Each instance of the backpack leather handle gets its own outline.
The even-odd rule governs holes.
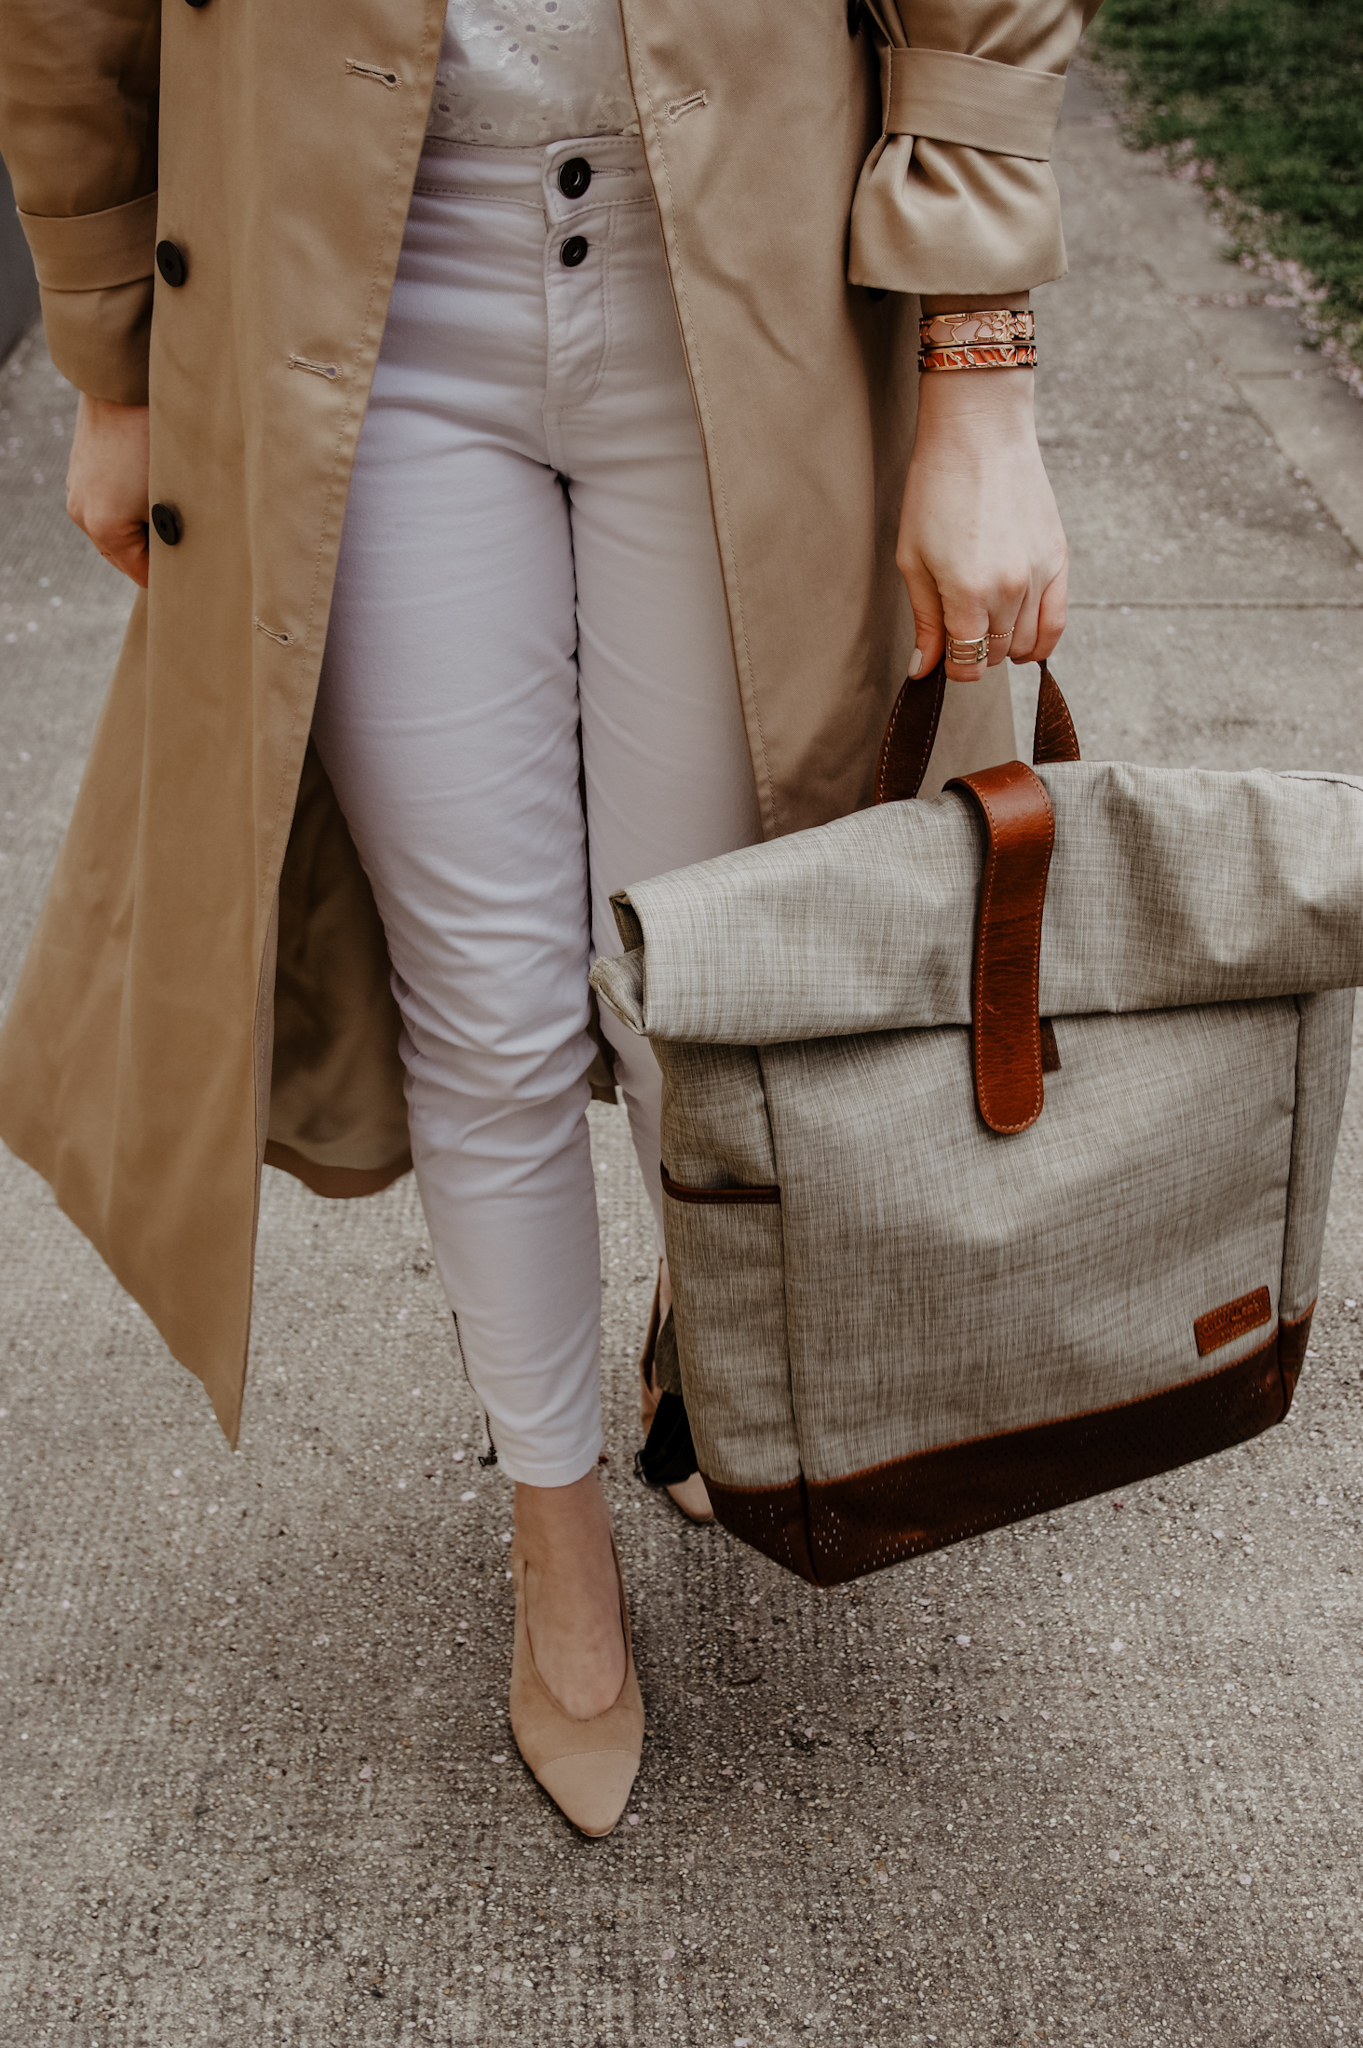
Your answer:
[[[1034,731],[1033,765],[1042,765],[1080,761],[1081,757],[1079,744],[1069,708],[1058,684],[1043,660]]]
[[[937,733],[947,682],[943,660],[928,677],[905,681],[889,719],[879,758],[873,800],[876,804],[917,797]],[[1032,761],[1037,765],[1080,760],[1080,751],[1068,706],[1046,664],[1042,662]]]
[[[1030,768],[1016,761],[951,780],[946,787],[966,792],[983,817],[987,846],[978,908],[972,991],[973,1059],[976,1096],[981,1117],[990,1129],[1002,1135],[1020,1133],[1037,1121],[1044,1104],[1042,1036],[1038,1005],[1040,942],[1047,876],[1054,840],[1054,814],[1045,788]]]

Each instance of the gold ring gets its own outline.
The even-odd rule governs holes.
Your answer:
[[[984,634],[974,639],[966,640],[957,640],[948,635],[946,639],[946,659],[956,665],[987,664],[989,648],[989,634]]]
[[[989,640],[996,640],[1005,641],[1010,640],[1013,636],[1013,629],[1009,629],[1005,632],[991,633],[986,636]]]

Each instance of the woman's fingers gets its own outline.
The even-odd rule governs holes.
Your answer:
[[[149,416],[147,407],[118,404],[81,394],[67,477],[67,513],[108,561],[142,587],[148,582]]]
[[[140,523],[133,525],[121,524],[92,527],[77,520],[103,557],[117,569],[143,588],[148,584],[149,561],[148,528]]]
[[[976,604],[963,607],[952,605],[947,635],[947,651],[946,674],[949,681],[973,681],[982,676],[992,657],[991,644],[988,637],[992,623],[989,613],[976,600]],[[973,645],[984,650],[984,660],[962,660],[952,658],[951,646],[962,648]]]
[[[928,567],[920,561],[901,566],[911,600],[916,626],[915,656],[909,667],[911,676],[929,674],[947,650],[947,643],[984,643],[985,660],[963,661],[946,658],[946,674],[949,680],[974,681],[1008,655],[1017,605],[1015,590],[1008,582],[1001,592],[963,594],[949,589],[944,595]]]
[[[1034,658],[1031,651],[1035,641],[1041,586],[1039,581],[1034,581],[1029,587],[1013,620],[1010,640],[1003,650],[1008,657],[1017,662],[1028,661]]]
[[[1023,594],[1020,607],[1015,587],[1010,587],[1000,598],[996,598],[989,620],[987,667],[993,667],[1007,659],[1013,658],[1019,631],[1019,620],[1024,616],[1028,599],[1028,592]]]
[[[926,570],[908,581],[917,629],[916,645],[925,658],[917,673],[926,673],[950,644],[984,643],[984,660],[957,661],[948,656],[945,670],[949,680],[975,680],[1005,659],[1028,663],[1048,658],[1063,633],[1066,615],[1066,572],[1063,567],[1044,588],[1034,584],[1019,593],[1016,579],[1005,576],[993,591],[963,597],[951,594],[941,597]]]
[[[1046,585],[1032,588],[1019,613],[1010,652],[1012,660],[1026,662],[1046,660],[1053,651],[1065,627],[1067,570],[1064,563]]]
[[[943,605],[948,619],[948,657],[946,673],[949,680],[977,680],[1009,655],[1020,605],[1026,595],[1026,574],[1015,565],[1000,571],[989,586],[983,583],[966,594],[948,594]],[[951,660],[950,644],[973,645],[978,657],[972,660]]]
[[[1053,652],[1065,628],[1067,611],[1067,564],[1063,564],[1041,595],[1036,637],[1028,659],[1040,661],[1048,659]]]
[[[945,653],[948,680],[973,681],[1005,657],[1017,610],[1027,590],[1027,567],[1021,557],[1000,567],[984,561],[971,565],[977,573],[943,573],[950,565],[905,542],[912,514],[906,510],[897,563],[908,590],[915,621],[915,652],[909,669],[910,677],[929,674]],[[984,659],[958,660],[949,656],[948,643],[981,645]]]
[[[930,674],[942,656],[945,634],[941,599],[936,582],[923,563],[917,561],[900,565],[909,594],[915,621],[915,650],[909,665],[910,677]]]
[[[139,521],[120,517],[101,502],[97,494],[91,497],[77,496],[68,491],[67,509],[69,517],[91,541],[99,553],[117,569],[143,587],[147,587],[149,557],[147,525]]]

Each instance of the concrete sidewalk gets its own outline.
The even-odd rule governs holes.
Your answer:
[[[629,1824],[598,1846],[571,1835],[521,1768],[507,1729],[509,1488],[475,1463],[475,1431],[410,1181],[362,1205],[323,1205],[277,1174],[266,1176],[253,1378],[240,1454],[227,1453],[202,1397],[26,1169],[0,1159],[4,1321],[0,1334],[0,1618],[6,1711],[0,1729],[0,2042],[81,2048],[514,2042],[533,2048],[819,2043],[1307,2048],[1363,2039],[1359,1785],[1363,1117],[1356,1089],[1347,1119],[1312,1355],[1289,1423],[1242,1452],[823,1595],[715,1533],[693,1530],[632,1479],[634,1358],[651,1284],[651,1231],[620,1111],[594,1111],[607,1295],[609,1483],[632,1587],[651,1734]],[[1039,302],[1045,439],[1075,552],[1075,613],[1058,666],[1088,753],[1210,765],[1362,765],[1363,579],[1358,551],[1363,408],[1323,382],[1271,311],[1224,304],[1246,281],[1219,261],[1196,195],[1123,150],[1101,102],[1072,91],[1058,151],[1073,275]],[[0,981],[10,987],[72,797],[126,607],[124,588],[63,521],[60,483],[73,400],[33,342],[0,376]]]

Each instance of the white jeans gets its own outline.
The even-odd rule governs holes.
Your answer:
[[[538,1485],[567,1485],[592,1468],[600,1449],[600,1257],[587,1124],[587,974],[593,951],[620,950],[608,897],[630,882],[755,841],[760,835],[699,438],[647,175],[637,140],[602,138],[525,151],[441,145],[422,158],[352,484],[314,733],[384,918],[400,1012],[414,1160],[438,1268],[454,1312],[467,1370],[507,1474]],[[644,1178],[659,1208],[659,1074],[646,1044],[607,1019]],[[558,173],[574,157],[592,166],[586,193],[565,197]]]

